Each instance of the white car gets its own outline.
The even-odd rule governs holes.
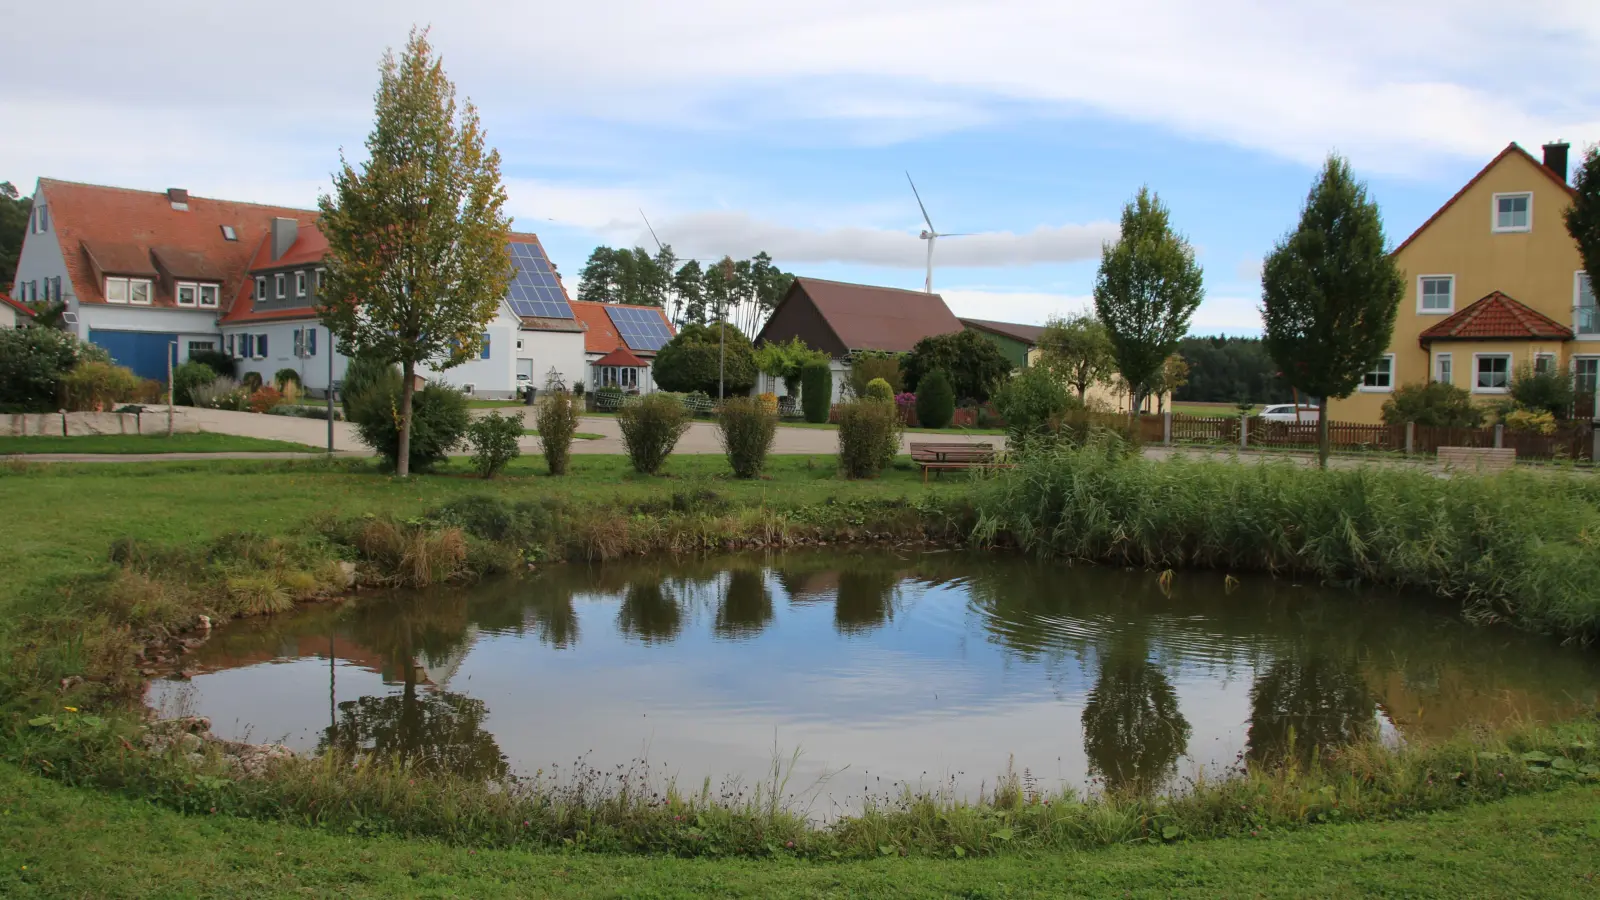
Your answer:
[[[1297,420],[1301,424],[1314,424],[1318,422],[1319,416],[1319,410],[1314,407],[1300,407],[1298,420],[1296,416],[1296,407],[1292,404],[1268,405],[1258,414],[1258,418],[1264,421],[1295,424]]]

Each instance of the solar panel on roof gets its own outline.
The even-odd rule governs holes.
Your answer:
[[[551,265],[537,244],[512,242],[509,246],[515,271],[509,290],[509,300],[514,311],[518,316],[573,319],[574,315]]]
[[[660,313],[654,309],[608,306],[606,310],[616,330],[632,351],[657,351],[669,341],[672,335]]]

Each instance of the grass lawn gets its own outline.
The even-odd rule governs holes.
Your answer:
[[[597,433],[583,432],[575,432],[573,436],[575,440],[596,440],[601,439],[605,436]],[[525,429],[524,434],[528,436],[538,436],[538,429]]]
[[[904,430],[908,433],[943,434],[955,434],[1004,435],[1006,430],[997,428],[967,428],[955,427],[940,429],[909,427]],[[801,420],[782,420],[779,427],[801,428],[827,430],[837,430],[838,426],[834,423],[812,423]]]
[[[179,814],[107,794],[61,786],[0,764],[0,895],[18,898],[380,897],[747,898],[881,897],[1002,898],[1057,897],[1600,897],[1600,789],[1576,788],[1387,823],[1325,826],[1248,838],[1058,854],[1015,854],[969,859],[886,858],[868,862],[812,863],[787,860],[720,860],[474,850],[426,841],[355,837],[287,824]]]
[[[494,409],[523,406],[525,405],[524,401],[512,399],[502,400],[476,399],[472,399],[467,402],[470,409]]]
[[[217,452],[321,452],[324,448],[277,440],[203,432],[174,434],[93,435],[66,437],[52,436],[0,437],[0,455],[17,454],[77,453],[94,454],[145,454]]]
[[[1213,418],[1220,417],[1238,418],[1239,410],[1234,403],[1172,403],[1171,408],[1173,413],[1182,415]],[[1257,414],[1264,408],[1264,404],[1253,404],[1250,408],[1250,414]]]

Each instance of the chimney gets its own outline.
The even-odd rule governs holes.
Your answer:
[[[271,240],[271,260],[276,261],[282,257],[295,242],[297,235],[298,224],[296,220],[291,218],[277,217],[272,220],[270,232]]]
[[[175,188],[168,188],[167,195],[172,208],[178,211],[187,211],[189,195],[187,189]]]
[[[1559,141],[1543,145],[1544,165],[1553,171],[1565,182],[1568,174],[1568,154],[1570,147],[1570,143]]]

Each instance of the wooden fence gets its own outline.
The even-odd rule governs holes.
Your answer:
[[[1552,434],[1515,431],[1501,427],[1471,429],[1397,425],[1377,425],[1329,421],[1330,445],[1336,451],[1411,453],[1417,455],[1436,455],[1440,447],[1515,448],[1519,459],[1593,461],[1595,424],[1586,421],[1561,424]],[[1245,426],[1240,417],[1204,417],[1170,414],[1166,417],[1150,415],[1141,417],[1140,434],[1147,443],[1195,444],[1246,449],[1282,449],[1315,450],[1319,443],[1316,423],[1280,423],[1251,418]]]

